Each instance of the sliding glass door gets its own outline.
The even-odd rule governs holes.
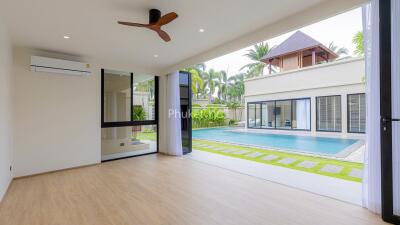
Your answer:
[[[380,62],[380,89],[381,133],[381,178],[382,212],[382,218],[386,221],[395,224],[400,224],[400,145],[400,69],[399,64],[400,56],[400,48],[398,40],[400,31],[399,27],[400,25],[399,16],[391,16],[392,13],[400,15],[400,5],[398,1],[391,1],[381,0],[379,3],[379,14]]]
[[[305,98],[303,99],[275,100],[274,101],[256,102],[248,103],[247,108],[247,122],[248,128],[270,129],[291,130],[304,130],[308,131],[311,130],[311,98]]]
[[[102,69],[101,85],[102,95],[101,102],[102,106],[101,121],[102,128],[101,135],[101,144],[102,160],[104,161],[157,152],[158,134],[158,77],[144,74],[138,74]]]

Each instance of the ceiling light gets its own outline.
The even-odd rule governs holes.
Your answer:
[[[201,28],[202,29],[199,29],[200,34],[201,33],[205,32],[205,30]]]
[[[156,54],[155,53],[154,58],[158,58],[160,56]]]
[[[64,35],[63,38],[65,39],[69,39],[70,37],[71,36]]]

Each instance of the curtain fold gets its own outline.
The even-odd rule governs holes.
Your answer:
[[[159,144],[160,142],[159,150],[160,152],[168,155],[177,156],[182,156],[183,154],[182,146],[181,123],[180,100],[179,77],[179,71],[160,77],[160,91],[159,89],[160,98],[160,135]]]
[[[391,13],[392,49],[392,91],[392,118],[400,118],[400,57],[399,53],[400,53],[400,0],[391,0]],[[395,215],[400,215],[400,160],[400,124],[399,122],[392,123],[392,128],[393,164],[393,186],[394,194],[393,192],[394,203],[393,207]]]
[[[366,134],[366,150],[364,162],[363,195],[363,206],[375,213],[381,214],[381,174],[380,131],[380,80],[379,47],[379,0],[371,0],[370,4],[365,5],[362,10],[363,14],[364,52],[365,50],[365,68],[367,85],[366,87],[367,109]]]

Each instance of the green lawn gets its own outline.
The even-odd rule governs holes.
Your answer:
[[[157,139],[156,132],[142,132],[137,134],[137,138],[140,140],[147,140],[156,141]]]
[[[260,163],[283,167],[301,171],[323,175],[356,182],[362,182],[362,179],[355,177],[349,176],[349,173],[354,169],[363,170],[363,164],[359,163],[349,162],[332,159],[304,155],[270,150],[261,149],[252,147],[247,147],[231,144],[209,141],[193,139],[193,148],[202,151],[233,157],[252,161]],[[156,132],[143,132],[136,135],[139,140],[147,140],[156,141]],[[339,173],[335,174],[321,171],[321,168],[328,164],[331,165],[344,167]],[[246,150],[250,152],[243,154],[224,153],[224,152],[215,150],[215,148],[233,149],[237,151],[242,150]],[[299,167],[298,164],[304,161],[318,162],[319,164],[312,168]],[[287,165],[279,163],[277,162],[284,158],[291,158],[297,160]],[[262,158],[268,155],[274,155],[279,157],[270,161],[263,160]],[[255,152],[263,153],[261,155],[254,158],[245,155]],[[208,147],[198,146],[205,143]]]
[[[260,149],[252,147],[246,147],[237,145],[201,140],[193,140],[193,148],[199,150],[212,153],[238,158],[271,165],[283,167],[313,173],[342,179],[357,182],[362,182],[362,179],[355,177],[349,176],[349,173],[354,169],[359,170],[363,170],[363,164],[360,163],[348,162],[320,157],[309,156],[305,155],[289,153],[279,151]],[[343,169],[337,174],[320,171],[326,164],[343,167]],[[227,153],[220,151],[214,149],[216,148],[233,149],[238,151],[241,150],[246,150],[250,152],[243,154],[239,154]],[[318,164],[312,168],[299,167],[298,164],[304,161],[318,162]],[[284,158],[291,158],[297,160],[287,165],[279,163],[277,162]],[[270,161],[263,160],[262,158],[269,155],[274,155],[279,157],[275,159]],[[263,154],[259,156],[254,158],[252,158],[245,155],[249,154],[253,152],[258,152]],[[201,146],[202,144],[207,146]]]

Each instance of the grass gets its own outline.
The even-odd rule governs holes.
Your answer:
[[[348,176],[348,175],[352,169],[363,169],[363,163],[348,162],[339,160],[304,155],[270,150],[261,149],[252,147],[248,147],[230,144],[215,142],[214,141],[196,140],[194,138],[193,143],[195,149],[203,151],[247,160],[265,164],[283,167],[292,169],[316,174],[357,182],[362,182],[362,179]],[[252,158],[245,155],[236,155],[231,153],[227,153],[215,150],[216,147],[238,150],[245,150],[249,151],[248,155],[252,152],[259,152],[263,154],[255,158]],[[336,174],[328,173],[319,170],[323,167],[328,164],[342,166],[343,168],[341,172]],[[306,161],[318,162],[318,165],[312,168],[303,168],[296,165],[301,162]],[[290,158],[297,159],[293,163],[286,165],[277,162],[283,158]],[[270,161],[260,159],[270,154],[273,155],[278,156],[278,158]],[[205,144],[212,147],[207,147],[195,146],[198,144]]]
[[[363,169],[363,164],[361,163],[349,162],[321,157],[276,151],[274,150],[268,150],[231,144],[211,141],[193,139],[193,148],[198,150],[226,156],[238,158],[265,164],[283,167],[306,172],[327,176],[351,181],[358,182],[362,182],[362,179],[348,176],[348,175],[352,169]],[[259,152],[263,154],[258,157],[254,158],[249,157],[245,155],[239,155],[213,150],[218,147],[229,149],[240,150],[246,150],[250,152],[248,153],[255,152]],[[328,173],[320,171],[321,168],[328,164],[342,166],[343,168],[341,172],[337,174]],[[155,132],[144,132],[136,134],[139,140],[148,140],[155,141],[157,140]],[[303,168],[296,165],[301,162],[306,161],[318,162],[318,165],[312,168]],[[292,158],[297,160],[292,163],[287,165],[278,163],[282,158]],[[266,161],[261,159],[265,156],[270,155],[270,154],[278,156],[278,158],[270,161]],[[206,147],[196,146],[196,144],[206,144],[211,147]]]
[[[137,134],[137,139],[142,140],[147,140],[156,141],[157,139],[156,132],[141,132]]]

